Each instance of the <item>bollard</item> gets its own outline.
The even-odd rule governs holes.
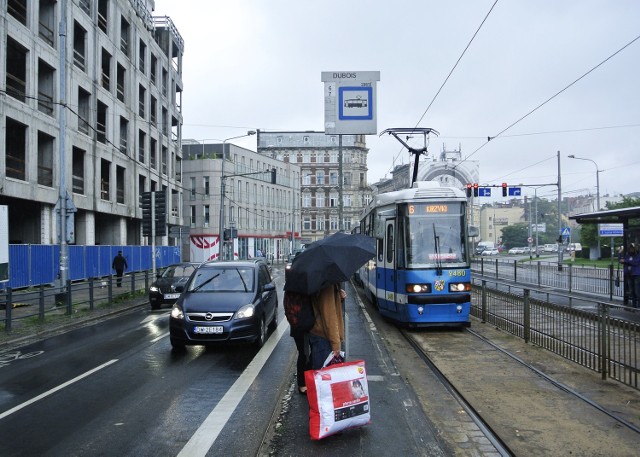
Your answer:
[[[90,276],[89,279],[89,308],[92,312],[94,309],[94,289],[95,285],[94,282],[94,278]]]
[[[45,319],[45,301],[44,284],[40,284],[39,289],[39,306],[38,319],[41,321]]]

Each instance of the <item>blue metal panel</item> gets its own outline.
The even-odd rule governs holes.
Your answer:
[[[86,258],[85,253],[85,246],[79,245],[69,245],[68,248],[69,257],[68,258],[68,280],[77,280],[84,279],[87,277],[85,265]]]
[[[47,245],[29,245],[30,261],[29,269],[30,273],[30,285],[35,285],[51,283],[57,278],[57,274],[59,267],[59,246]]]
[[[6,286],[14,288],[30,286],[29,277],[29,245],[9,245],[9,280]]]

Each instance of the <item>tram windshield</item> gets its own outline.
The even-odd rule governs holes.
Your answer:
[[[465,243],[464,207],[459,202],[449,202],[445,203],[424,203],[408,204],[405,209],[404,226],[404,233],[406,260],[406,264],[408,268],[427,267],[460,267],[468,264],[468,256]]]

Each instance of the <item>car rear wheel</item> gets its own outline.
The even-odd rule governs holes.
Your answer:
[[[255,342],[256,346],[260,349],[264,344],[266,340],[267,334],[267,329],[264,316],[262,316],[260,320],[259,329],[259,334]]]

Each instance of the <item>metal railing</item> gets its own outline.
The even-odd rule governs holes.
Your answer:
[[[633,310],[625,306],[553,291],[522,287],[504,282],[475,278],[473,286],[471,314],[497,327],[578,364],[601,374],[603,379],[610,378],[640,390],[640,324],[626,319]]]
[[[483,276],[497,279],[513,281],[517,284],[539,287],[544,286],[566,290],[570,292],[580,292],[608,296],[610,300],[614,298],[622,298],[624,294],[624,271],[611,265],[607,268],[587,266],[563,265],[559,270],[557,262],[536,261],[532,262],[520,262],[510,259],[498,259],[474,258],[471,265],[473,272],[478,273]],[[619,286],[615,285],[616,276],[620,279]]]
[[[8,332],[13,330],[17,326],[44,321],[46,317],[57,316],[70,316],[80,311],[91,312],[100,306],[108,306],[120,299],[129,299],[134,296],[146,293],[152,280],[150,271],[128,273],[122,277],[121,287],[118,287],[117,278],[110,276],[102,278],[90,278],[86,281],[74,282],[68,281],[65,288],[48,286],[43,284],[33,288],[17,291],[10,288],[0,290],[0,320],[4,325],[4,330]]]

